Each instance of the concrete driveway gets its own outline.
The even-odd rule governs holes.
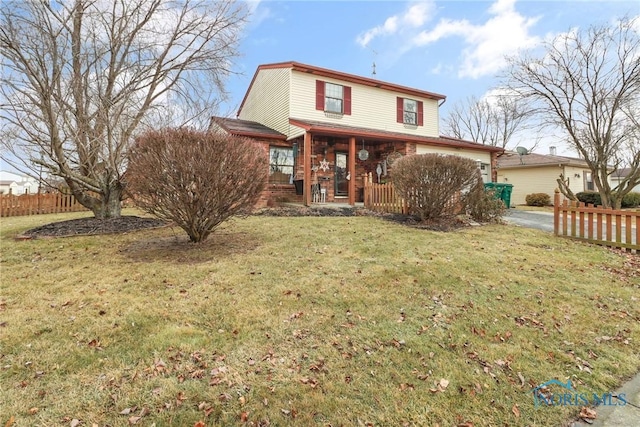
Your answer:
[[[554,220],[554,216],[552,212],[531,211],[526,211],[513,209],[509,209],[504,217],[504,221],[514,224],[529,228],[532,228],[553,233],[554,229],[553,220]]]

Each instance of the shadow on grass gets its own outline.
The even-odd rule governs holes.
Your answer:
[[[132,242],[119,251],[134,262],[149,262],[160,261],[181,264],[195,264],[213,261],[217,259],[250,252],[256,249],[262,243],[257,235],[251,233],[216,231],[210,235],[206,241],[199,243],[191,243],[187,235],[178,235],[162,237],[153,236]]]

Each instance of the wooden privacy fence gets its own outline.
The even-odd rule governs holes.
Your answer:
[[[640,211],[616,210],[609,208],[596,207],[592,204],[586,204],[582,202],[575,202],[566,200],[560,201],[560,192],[556,190],[554,200],[554,232],[556,236],[566,237],[583,240],[596,244],[625,249],[640,255]]]
[[[408,206],[405,200],[397,195],[392,183],[378,184],[372,182],[372,174],[365,175],[364,184],[364,205],[366,209],[380,212],[391,213],[398,213],[407,214],[408,210]]]
[[[16,196],[14,195],[4,195],[0,196],[0,217],[4,217],[43,214],[55,213],[74,212],[88,210],[78,202],[74,196],[60,193],[48,193],[46,194],[28,194]]]

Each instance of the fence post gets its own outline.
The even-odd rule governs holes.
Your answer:
[[[558,188],[556,188],[554,194],[554,235],[558,236],[559,232],[559,223],[560,215],[559,217],[560,209],[560,192]]]

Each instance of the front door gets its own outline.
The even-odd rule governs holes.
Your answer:
[[[339,152],[336,153],[335,170],[335,196],[347,196],[348,192],[349,182],[347,178],[348,170],[348,157],[347,153]]]

